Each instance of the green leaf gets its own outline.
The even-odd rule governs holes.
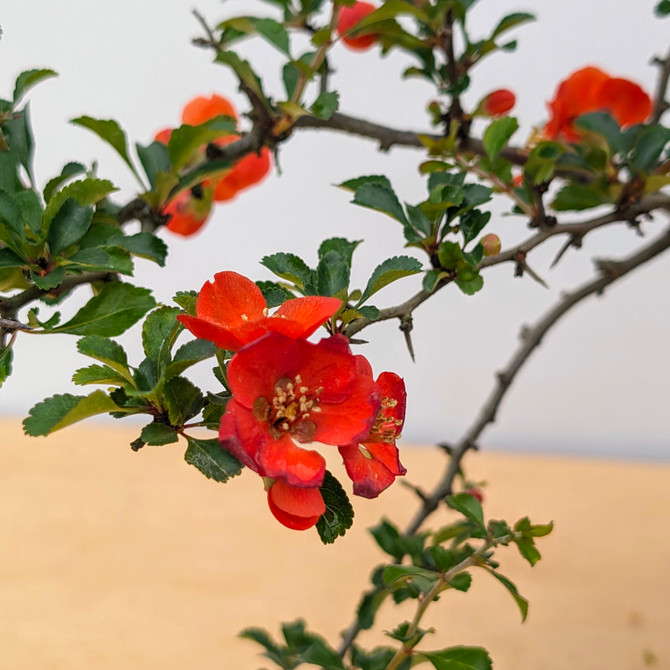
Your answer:
[[[78,369],[74,374],[72,378],[73,383],[81,386],[91,384],[105,384],[117,386],[123,386],[128,380],[118,374],[109,366],[94,364],[87,367]]]
[[[56,72],[50,69],[32,69],[21,73],[16,80],[13,95],[13,108],[16,108],[18,103],[28,90],[44,79],[57,76]]]
[[[161,267],[165,267],[165,261],[167,257],[168,247],[164,241],[152,234],[147,232],[141,232],[130,236],[122,235],[117,235],[109,239],[108,244],[119,247],[127,251],[133,255],[153,261]]]
[[[290,52],[289,35],[283,25],[272,19],[268,18],[264,18],[255,21],[255,28],[259,35],[266,39],[268,42],[290,57]]]
[[[341,188],[355,192],[362,186],[368,184],[375,184],[383,187],[393,192],[393,189],[390,181],[386,176],[380,175],[369,175],[348,180],[338,185]]]
[[[491,212],[482,212],[476,209],[472,209],[461,216],[459,226],[464,239],[464,247],[478,237],[491,218]]]
[[[520,611],[522,622],[526,620],[528,612],[528,600],[519,594],[516,585],[507,578],[492,569],[484,567],[485,569],[503,585],[513,597]]]
[[[173,171],[178,172],[188,163],[192,160],[199,149],[221,137],[235,133],[236,127],[236,121],[231,117],[219,116],[197,126],[183,125],[173,131],[168,142],[168,152]]]
[[[359,604],[356,615],[358,624],[362,630],[366,630],[370,629],[374,623],[377,612],[389,593],[388,589],[376,589],[364,595]]]
[[[13,350],[11,347],[6,347],[0,350],[0,388],[1,388],[6,379],[10,376],[12,372]]]
[[[72,198],[82,206],[90,206],[95,204],[106,197],[111,193],[118,190],[110,181],[100,179],[86,178],[88,179],[79,180],[67,185],[61,190],[54,194],[48,202],[43,215],[43,226],[48,226],[66,199]]]
[[[386,214],[404,225],[408,225],[408,221],[401,204],[393,190],[379,184],[373,183],[367,183],[357,188],[352,203],[381,212]]]
[[[157,177],[160,172],[167,173],[171,171],[171,166],[167,147],[163,142],[155,141],[145,147],[139,144],[135,145],[138,156],[146,175],[152,190],[156,189]]]
[[[253,627],[245,629],[239,633],[239,637],[253,641],[264,647],[266,651],[262,654],[282,668],[286,668],[288,663],[285,655],[280,647],[276,644],[265,630]]]
[[[451,508],[459,512],[472,522],[481,528],[485,528],[482,507],[478,499],[473,495],[466,493],[460,493],[452,496],[448,496],[445,500],[446,504]]]
[[[56,267],[50,272],[43,276],[31,271],[30,276],[31,281],[41,290],[47,291],[60,285],[65,278],[65,268],[61,267]]]
[[[142,328],[142,342],[145,355],[158,364],[159,368],[168,362],[170,352],[182,327],[175,317],[181,313],[181,309],[174,307],[162,306],[148,314]]]
[[[490,159],[494,159],[507,144],[512,136],[519,127],[517,121],[514,117],[507,116],[493,120],[484,132],[483,139],[483,146]]]
[[[654,11],[656,16],[660,18],[663,18],[670,15],[670,0],[661,0],[655,7]]]
[[[2,123],[2,131],[14,157],[25,169],[32,187],[35,189],[32,165],[33,161],[34,147],[34,140],[30,120],[29,107],[27,104],[24,109],[16,112]]]
[[[225,482],[229,479],[241,473],[243,467],[237,459],[228,452],[222,449],[218,439],[202,440],[187,436],[188,447],[185,454],[185,461],[200,470],[205,476],[219,482]]]
[[[344,665],[337,651],[332,648],[323,640],[319,638],[315,638],[310,646],[300,654],[301,660],[307,663],[315,665],[324,670],[344,670]]]
[[[36,436],[45,436],[55,431],[94,415],[110,412],[119,411],[119,407],[104,391],[98,390],[87,396],[76,396],[69,394],[55,395],[37,404],[30,410],[29,415],[23,422],[24,431],[27,435]]]
[[[309,108],[313,115],[321,119],[327,120],[332,117],[333,113],[337,111],[339,104],[339,95],[337,92],[329,91],[323,91],[317,98],[310,108]]]
[[[431,586],[439,580],[439,573],[419,566],[409,565],[390,565],[385,568],[383,574],[384,583],[391,586],[402,580],[419,578],[424,581],[421,587],[424,591],[426,586]]]
[[[575,121],[575,125],[580,129],[603,136],[606,140],[612,154],[615,154],[624,150],[624,145],[621,131],[617,122],[609,113],[600,111],[586,114],[579,116]]]
[[[524,174],[531,180],[533,184],[539,184],[550,180],[554,173],[556,162],[565,152],[565,148],[560,144],[556,142],[541,142],[532,149],[524,168]]]
[[[552,207],[558,211],[570,211],[568,210],[580,211],[612,202],[612,198],[607,195],[594,190],[594,186],[586,186],[576,182],[572,182],[565,185],[556,195],[556,197],[552,203]]]
[[[178,441],[178,435],[172,427],[161,423],[153,422],[143,428],[141,432],[140,439],[146,444],[154,446],[160,446]]]
[[[263,91],[261,82],[256,74],[247,61],[240,59],[238,55],[231,51],[218,51],[216,61],[223,63],[229,66],[243,83],[256,94],[258,100],[271,115],[273,110]]]
[[[455,282],[461,291],[467,295],[473,295],[482,289],[484,284],[483,278],[478,271],[465,263],[463,263],[457,267],[457,272]]]
[[[344,258],[337,252],[333,250],[327,252],[320,260],[316,272],[316,285],[318,294],[324,296],[336,296],[341,292],[346,293],[349,285],[350,277],[350,266]]]
[[[631,169],[646,173],[651,172],[656,165],[662,152],[666,145],[670,140],[670,129],[656,125],[643,128],[637,136],[630,160]]]
[[[492,670],[492,662],[488,653],[484,648],[478,647],[457,646],[439,651],[431,652],[421,652],[421,656],[427,658],[433,665],[436,670]]]
[[[524,23],[535,20],[535,16],[528,13],[517,12],[505,16],[498,24],[491,35],[491,39],[495,39],[496,37],[504,32]]]
[[[186,312],[192,316],[195,316],[196,312],[196,305],[198,294],[196,291],[179,291],[173,297],[173,301],[181,307]]]
[[[438,257],[441,267],[447,270],[454,270],[463,260],[462,250],[457,243],[450,241],[443,241],[438,250]]]
[[[397,280],[410,275],[416,274],[422,271],[422,265],[417,259],[406,256],[398,256],[387,259],[375,268],[358,303],[359,306],[375,293],[387,285]]]
[[[80,309],[70,321],[49,331],[83,335],[99,335],[107,337],[119,335],[125,331],[151,309],[155,306],[155,301],[151,295],[149,290],[121,282],[110,282],[105,284],[99,294],[90,299],[86,305]]]
[[[115,120],[109,120],[97,119],[87,116],[83,116],[71,120],[71,123],[89,129],[97,135],[114,149],[128,166],[141,184],[142,182],[138,173],[129,156],[128,151],[126,134],[120,126]]]
[[[92,208],[79,205],[73,198],[66,198],[54,216],[50,224],[47,238],[52,256],[60,255],[63,250],[79,241],[88,230],[92,220],[93,214]]]
[[[459,591],[463,592],[467,592],[470,587],[472,582],[472,578],[470,574],[466,572],[463,572],[456,575],[449,581],[449,585],[453,588]]]
[[[177,350],[172,361],[166,367],[165,375],[168,379],[173,376],[181,373],[185,370],[199,362],[207,359],[215,355],[217,348],[215,344],[209,341],[200,339],[196,339],[186,343]]]
[[[76,162],[68,162],[62,169],[60,175],[49,180],[43,191],[44,200],[47,202],[51,199],[59,186],[72,177],[85,174],[86,168],[83,164]]]
[[[257,281],[256,284],[260,289],[266,302],[268,308],[277,307],[287,300],[291,299],[295,297],[292,293],[278,283],[270,281]]]
[[[174,376],[167,381],[163,389],[163,399],[168,411],[168,417],[171,425],[176,426],[181,426],[187,421],[195,416],[201,411],[204,406],[204,399],[200,390],[194,384],[184,377],[178,376]]]
[[[132,260],[127,252],[121,249],[111,247],[106,248],[84,248],[74,254],[65,260],[60,261],[65,265],[70,272],[74,269],[83,271],[98,272],[116,272],[128,275],[132,275],[134,269]]]
[[[313,279],[313,272],[302,259],[294,254],[280,252],[269,256],[265,256],[261,261],[262,265],[281,278],[292,282],[301,289],[308,292],[312,289]]]
[[[353,523],[354,510],[341,484],[330,472],[326,471],[320,490],[327,509],[317,522],[316,527],[321,540],[325,544],[333,543],[339,536],[343,536]]]
[[[381,549],[398,561],[402,559],[405,553],[403,548],[399,545],[400,534],[397,528],[387,520],[383,519],[378,526],[368,529]]]

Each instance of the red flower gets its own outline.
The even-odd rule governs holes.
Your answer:
[[[365,50],[371,47],[376,41],[377,35],[373,33],[366,34],[354,37],[346,35],[350,31],[364,18],[375,11],[376,7],[368,2],[356,2],[352,7],[342,7],[339,17],[336,30],[341,37],[343,42],[350,48],[354,50]]]
[[[267,305],[261,291],[250,279],[230,270],[215,274],[214,282],[205,282],[199,294],[196,305],[196,316],[180,315],[177,319],[197,337],[214,342],[220,348],[235,351],[272,331],[294,338],[306,338],[315,332],[317,328],[335,314],[342,305],[342,301],[336,298],[314,296],[302,297],[288,300],[281,305],[273,315],[268,315]]]
[[[368,435],[358,442],[353,442],[338,448],[343,458],[346,470],[354,485],[353,494],[368,498],[374,498],[394,482],[396,476],[405,475],[406,469],[400,464],[398,450],[395,443],[400,435],[404,421],[406,405],[406,393],[403,379],[391,372],[384,372],[379,375],[377,383],[381,391],[381,405]]]
[[[182,112],[182,123],[190,125],[198,125],[217,116],[229,116],[237,119],[238,117],[236,110],[230,101],[223,97],[216,94],[214,94],[209,98],[202,96],[197,97],[187,103]]]
[[[221,420],[219,435],[221,446],[262,476],[283,481],[292,486],[311,488],[321,486],[325,472],[325,461],[319,453],[298,445],[314,442],[333,445],[354,443],[369,434],[380,407],[380,389],[370,375],[362,372],[356,357],[351,354],[345,336],[337,335],[314,344],[301,339],[295,340],[275,332],[271,332],[242,349],[232,358],[228,368],[228,382],[233,395]]]
[[[181,191],[163,208],[162,213],[170,217],[166,226],[169,231],[185,236],[192,235],[202,227],[209,217],[212,205],[212,189],[201,186],[192,189]]]
[[[569,141],[578,141],[580,136],[573,124],[580,115],[596,111],[608,111],[622,127],[644,122],[649,117],[652,107],[650,98],[638,85],[628,80],[611,77],[598,68],[590,66],[576,71],[560,84],[553,100],[548,103],[551,115],[544,132],[549,139],[563,139]]]
[[[325,504],[318,488],[306,488],[292,486],[280,480],[275,480],[268,490],[268,504],[272,513],[278,521],[288,528],[296,530],[305,530],[315,525],[321,516],[326,510]]]
[[[481,104],[481,112],[488,116],[500,116],[505,114],[511,110],[514,106],[516,101],[516,96],[512,91],[505,89],[500,89],[492,92],[485,97]]]

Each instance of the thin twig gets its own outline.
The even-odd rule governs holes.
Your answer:
[[[664,59],[655,58],[652,62],[660,67],[660,71],[655,95],[654,108],[652,116],[652,123],[658,123],[664,112],[670,108],[670,104],[666,99],[668,85],[670,78],[670,50]]]

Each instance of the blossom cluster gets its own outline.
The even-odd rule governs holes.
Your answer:
[[[264,147],[257,153],[251,153],[236,161],[232,167],[224,171],[214,179],[207,180],[193,188],[182,191],[176,194],[163,209],[162,213],[170,217],[166,226],[170,231],[185,236],[191,235],[199,230],[207,220],[211,212],[213,203],[231,200],[241,191],[261,181],[269,172],[272,162],[269,149]],[[214,93],[210,98],[201,96],[193,99],[184,107],[181,119],[183,124],[196,126],[219,116],[231,117],[237,121],[238,115],[231,101]],[[240,135],[235,132],[215,140],[217,145],[223,146],[239,139]],[[154,139],[167,145],[173,130],[168,128],[157,133]],[[206,146],[201,146],[191,158],[192,164],[204,160]]]
[[[337,447],[356,495],[373,499],[406,471],[400,462],[396,442],[404,422],[406,395],[403,380],[393,372],[383,372],[374,380],[371,366],[364,356],[352,354],[345,335],[336,334],[313,343],[306,339],[333,317],[343,304],[338,298],[311,296],[289,299],[270,315],[262,292],[251,280],[234,272],[227,271],[216,274],[213,282],[206,282],[198,296],[195,316],[182,315],[177,318],[197,337],[214,342],[218,347],[234,352],[227,369],[227,382],[232,395],[220,422],[219,439],[222,447],[264,479],[270,510],[279,521],[289,528],[303,530],[315,525],[326,509],[320,489],[326,470],[326,461],[313,443]]]

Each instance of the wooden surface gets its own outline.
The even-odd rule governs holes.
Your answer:
[[[333,642],[351,619],[359,591],[382,556],[365,530],[383,515],[405,522],[414,508],[413,494],[397,484],[375,501],[355,499],[355,527],[333,546],[323,547],[313,531],[298,533],[282,528],[268,513],[260,479],[249,471],[225,485],[211,482],[183,461],[184,446],[147,447],[134,454],[127,445],[137,432],[105,424],[68,428],[49,438],[24,438],[18,420],[0,419],[0,670],[132,670],[149,669],[248,670],[272,666],[258,655],[260,647],[235,635],[246,626],[264,626],[275,635],[279,622],[302,617]],[[425,644],[437,648],[463,643],[488,647],[497,670],[592,670],[670,668],[670,465],[646,464],[481,452],[469,455],[465,469],[472,480],[487,480],[485,513],[512,521],[527,514],[536,522],[555,521],[555,534],[539,542],[544,558],[533,570],[509,549],[500,552],[504,569],[531,603],[529,619],[522,626],[515,604],[503,588],[488,575],[475,573],[471,593],[446,593],[430,612],[426,623],[439,629]],[[424,447],[402,450],[409,480],[426,485],[438,478],[442,454]],[[379,629],[388,629],[413,613],[385,608]],[[363,645],[382,642],[381,634],[360,637]],[[449,519],[446,509],[434,523]]]

